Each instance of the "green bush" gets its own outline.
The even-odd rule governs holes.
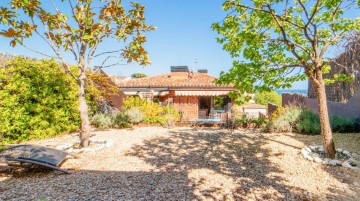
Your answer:
[[[246,114],[242,114],[242,115],[235,117],[235,127],[239,127],[240,126],[244,128],[247,128],[252,122],[252,118]]]
[[[357,123],[356,119],[352,119],[344,117],[335,116],[331,116],[330,118],[330,122],[331,126],[333,132],[341,133],[352,132],[358,132]]]
[[[124,110],[124,115],[126,115],[127,116],[130,123],[138,123],[143,121],[144,120],[144,116],[139,108],[131,108],[129,109],[125,111]]]
[[[311,134],[320,134],[321,132],[321,130],[319,116],[315,113],[313,111],[304,109],[304,111],[303,109],[296,125],[296,131],[300,133]]]
[[[132,126],[132,124],[131,124],[129,116],[125,113],[124,112],[120,112],[118,113],[113,115],[113,126],[116,128],[131,128]]]
[[[304,108],[298,107],[289,107],[291,108],[281,109],[277,113],[276,118],[273,118],[271,122],[269,122],[267,126],[267,130],[271,132],[290,132],[295,131],[300,133],[309,134],[320,134],[321,132],[320,120],[318,114],[310,110]],[[344,117],[334,116],[330,116],[330,124],[333,132],[341,133],[360,132],[360,125],[358,120],[352,119]]]
[[[165,106],[161,107],[158,103],[154,103],[146,100],[147,99],[141,99],[138,97],[134,97],[130,96],[125,99],[123,103],[123,110],[126,111],[132,108],[139,108],[141,112],[143,115],[143,122],[150,123],[159,123],[164,126],[168,126],[168,125],[172,124],[180,119],[180,114],[171,106]]]
[[[268,124],[266,127],[267,130],[271,132],[292,132],[296,126],[297,121],[299,118],[301,114],[302,110],[302,108],[298,107],[293,107],[285,110],[281,108],[281,112],[277,112],[280,113],[275,117],[277,118],[272,118],[272,121],[268,123]]]
[[[3,143],[11,143],[33,139],[44,138],[71,131],[78,129],[80,122],[78,109],[77,88],[75,81],[63,72],[56,61],[50,60],[45,60],[39,61],[20,58],[15,58],[5,67],[0,67],[0,141]]]
[[[252,123],[254,123],[256,128],[259,128],[264,127],[262,126],[266,124],[266,120],[263,118],[254,118],[253,120],[252,118]]]
[[[282,97],[277,92],[273,91],[263,91],[265,92],[257,93],[255,94],[254,99],[256,103],[267,106],[269,102],[277,105],[280,106],[282,105]]]
[[[91,124],[98,128],[103,129],[109,128],[113,127],[112,116],[108,114],[100,113],[98,113],[94,115],[91,120]]]

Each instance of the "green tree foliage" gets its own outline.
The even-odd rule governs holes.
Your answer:
[[[269,102],[277,105],[280,106],[282,105],[282,97],[277,92],[273,91],[262,91],[264,92],[259,92],[255,94],[254,99],[256,103],[267,106]]]
[[[253,0],[247,3],[240,0],[226,0],[223,5],[223,9],[229,12],[223,21],[213,24],[212,28],[221,35],[217,40],[223,47],[235,60],[229,72],[222,72],[218,84],[233,84],[237,91],[230,95],[235,96],[242,96],[242,94],[252,94],[257,91],[265,91],[291,87],[291,83],[309,78],[314,85],[318,96],[318,104],[325,155],[334,159],[336,153],[331,131],[327,108],[325,88],[325,81],[322,76],[324,69],[330,68],[329,61],[325,56],[329,47],[336,45],[338,41],[344,39],[349,33],[360,29],[360,18],[350,19],[344,17],[344,13],[353,8],[360,1],[316,0],[296,0],[292,1],[286,0],[271,1],[267,0]]]
[[[77,91],[77,86],[74,80],[65,74],[58,66],[59,64],[53,60],[49,60],[37,61],[20,58],[16,58],[5,67],[0,67],[0,142],[5,143],[48,137],[78,129],[80,121],[78,112]]]
[[[140,78],[147,77],[147,75],[142,73],[135,73],[131,75],[131,78],[136,79]]]
[[[78,85],[79,110],[81,120],[80,147],[87,147],[89,143],[90,131],[90,124],[88,112],[88,107],[85,97],[85,88],[87,80],[86,72],[94,58],[102,59],[103,61],[100,68],[113,66],[122,64],[118,62],[110,63],[111,58],[123,58],[130,62],[134,61],[146,66],[150,62],[147,51],[143,48],[146,38],[143,34],[144,32],[154,30],[155,28],[145,23],[144,11],[145,7],[137,3],[130,3],[130,7],[127,11],[122,4],[122,1],[114,0],[86,0],[50,1],[47,5],[43,4],[38,0],[9,0],[0,4],[0,25],[4,25],[0,35],[12,39],[10,45],[14,47],[19,44],[28,49],[44,56],[55,57],[61,61],[63,70],[72,76],[76,81]],[[25,44],[26,39],[35,36],[43,40],[49,45],[53,51],[54,55],[42,52]],[[124,47],[115,44],[116,49],[111,49],[104,52],[99,52],[97,48],[106,40],[114,40],[111,42],[122,42]],[[75,62],[78,69],[78,76],[71,71],[69,63]],[[73,58],[72,62],[65,61],[64,52],[69,53]]]

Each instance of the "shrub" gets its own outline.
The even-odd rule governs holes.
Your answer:
[[[162,118],[159,123],[163,126],[168,127],[174,127],[176,122],[180,120],[180,116],[179,112],[177,112],[173,106],[164,106],[166,107],[162,107],[163,111]]]
[[[255,128],[259,128],[266,124],[266,120],[263,118],[253,118],[251,122],[255,124]]]
[[[281,108],[279,111],[276,111],[276,118],[272,119],[272,121],[268,123],[267,127],[266,127],[268,131],[273,132],[291,132],[295,130],[300,133],[309,134],[321,134],[321,129],[319,115],[312,111],[304,108],[298,107],[291,107],[286,109]],[[333,132],[343,133],[354,132],[360,132],[360,125],[357,120],[344,117],[334,116],[330,116],[330,124]]]
[[[277,108],[275,112],[271,114],[270,119],[273,120],[274,120],[281,116],[289,110],[289,107],[281,107],[281,106]]]
[[[311,134],[320,134],[321,130],[319,117],[317,114],[310,110],[304,110],[302,111],[296,126],[296,131],[300,133]]]
[[[161,107],[158,103],[154,103],[146,100],[147,99],[141,99],[138,97],[134,97],[130,96],[125,99],[123,103],[123,110],[128,110],[132,108],[136,108],[140,109],[140,110],[143,115],[143,122],[150,123],[159,123],[162,125],[166,126],[172,124],[180,119],[180,116],[178,112],[171,106],[165,106]],[[175,121],[172,123],[170,122]]]
[[[277,115],[276,118],[272,118],[272,120],[266,127],[268,131],[273,132],[292,132],[302,111],[302,108],[298,107],[292,107],[290,108],[284,109],[282,108],[276,111]]]
[[[126,115],[127,116],[130,123],[138,123],[143,121],[144,120],[144,116],[139,108],[131,108],[129,109],[125,111],[124,110],[124,115]]]
[[[277,92],[273,91],[263,91],[265,92],[257,93],[255,94],[254,99],[256,103],[263,105],[268,105],[269,102],[277,105],[280,106],[282,105],[282,97]]]
[[[131,122],[130,124],[130,119],[128,115],[123,112],[120,112],[116,114],[113,117],[113,126],[116,128],[131,128],[132,126]]]
[[[244,128],[246,128],[251,124],[252,120],[252,118],[246,114],[243,114],[237,117],[235,117],[235,127],[239,127],[240,126]]]
[[[360,131],[357,129],[357,123],[356,119],[352,119],[344,117],[335,116],[331,116],[330,118],[330,122],[331,126],[333,132],[342,133],[356,132]]]
[[[98,128],[105,129],[105,128],[109,128],[113,127],[113,123],[112,116],[108,114],[100,113],[98,113],[93,116],[91,120],[92,125],[93,125]]]
[[[79,128],[80,122],[78,109],[77,86],[74,80],[63,72],[56,61],[52,60],[43,60],[39,61],[22,58],[15,58],[4,67],[0,67],[0,141],[3,143],[11,143],[33,139],[44,138],[67,132],[75,131]]]

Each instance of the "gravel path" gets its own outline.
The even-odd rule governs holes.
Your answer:
[[[317,145],[321,143],[321,136],[308,136],[292,134],[264,134],[251,130],[230,132],[226,130],[210,128],[185,128],[167,129],[150,127],[131,130],[114,130],[93,132],[93,139],[109,139],[114,141],[114,146],[95,152],[79,153],[77,159],[68,159],[62,164],[62,168],[74,170],[74,174],[68,175],[57,172],[24,172],[13,175],[7,174],[0,174],[0,200],[357,200],[360,196],[360,171],[336,167],[325,166],[304,160],[300,153],[300,149],[306,145]],[[345,148],[353,152],[360,153],[360,134],[334,135],[339,148]],[[31,143],[51,147],[79,140],[75,134],[31,142]]]

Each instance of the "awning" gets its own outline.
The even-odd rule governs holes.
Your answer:
[[[132,91],[123,91],[125,95],[138,95],[139,97],[152,96],[164,96],[170,93],[168,92],[170,91],[160,91],[148,92]]]
[[[175,91],[175,96],[221,96],[226,95],[231,91]]]

